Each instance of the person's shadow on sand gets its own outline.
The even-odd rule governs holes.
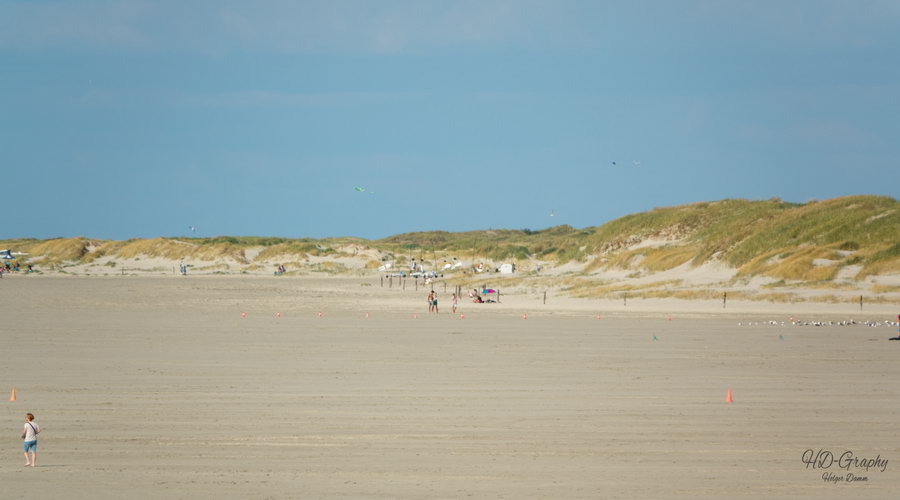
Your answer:
[[[897,336],[899,337],[892,337],[887,340],[895,341],[900,340],[900,335]]]

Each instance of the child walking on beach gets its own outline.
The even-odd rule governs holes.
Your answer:
[[[451,298],[451,303],[452,313],[456,314],[457,308],[457,295],[454,293]]]
[[[23,447],[25,458],[25,466],[35,467],[36,463],[37,437],[37,434],[41,432],[41,428],[34,420],[34,415],[31,413],[27,413],[23,432],[22,436],[23,440]],[[31,455],[29,462],[29,451]]]

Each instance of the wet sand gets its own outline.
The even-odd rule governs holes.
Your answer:
[[[442,315],[427,315],[423,292],[384,290],[377,284],[342,278],[178,277],[11,277],[0,282],[2,351],[0,364],[3,398],[16,386],[19,400],[0,404],[7,454],[0,467],[3,498],[761,498],[889,498],[900,489],[900,431],[895,423],[900,407],[900,342],[888,342],[896,328],[737,326],[739,321],[787,318],[784,310],[706,314],[687,303],[671,312],[605,310],[598,321],[592,306],[537,306],[536,298],[511,295],[494,308],[462,303],[465,320],[449,314],[448,295],[441,293]],[[886,469],[808,469],[801,459],[807,449],[889,460]],[[25,469],[18,436],[27,410],[42,424],[37,469]],[[846,312],[834,317],[891,319],[888,313]],[[845,478],[849,472],[868,481],[824,482],[823,473]],[[733,390],[734,404],[725,403],[727,389]]]

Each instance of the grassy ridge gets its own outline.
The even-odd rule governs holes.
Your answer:
[[[103,257],[130,258],[140,256],[203,260],[227,259],[238,263],[313,256],[348,256],[346,248],[369,249],[401,262],[408,258],[456,257],[464,261],[525,261],[531,259],[558,263],[581,262],[587,271],[624,268],[655,273],[683,265],[699,266],[712,261],[727,263],[743,276],[764,275],[782,279],[814,281],[831,280],[846,266],[861,266],[857,277],[900,272],[900,202],[890,197],[852,196],[798,204],[775,199],[760,201],[733,199],[662,208],[618,218],[601,226],[578,229],[564,225],[541,230],[495,230],[452,233],[441,231],[407,233],[373,241],[356,238],[294,239],[271,237],[160,238],[146,240],[104,241],[79,238],[44,240],[24,239],[0,241],[0,247],[27,252],[35,263],[87,262]],[[247,259],[246,248],[261,249],[254,259]]]

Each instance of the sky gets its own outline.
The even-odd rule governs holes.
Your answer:
[[[295,237],[353,236],[375,238],[422,230],[539,229],[561,224],[586,227],[657,207],[728,198],[808,200],[858,194],[898,196],[900,186],[900,1],[539,1],[521,0],[433,1],[41,0],[5,0],[0,3],[0,162],[4,211],[0,238],[82,236],[107,239],[167,236],[253,235]]]

